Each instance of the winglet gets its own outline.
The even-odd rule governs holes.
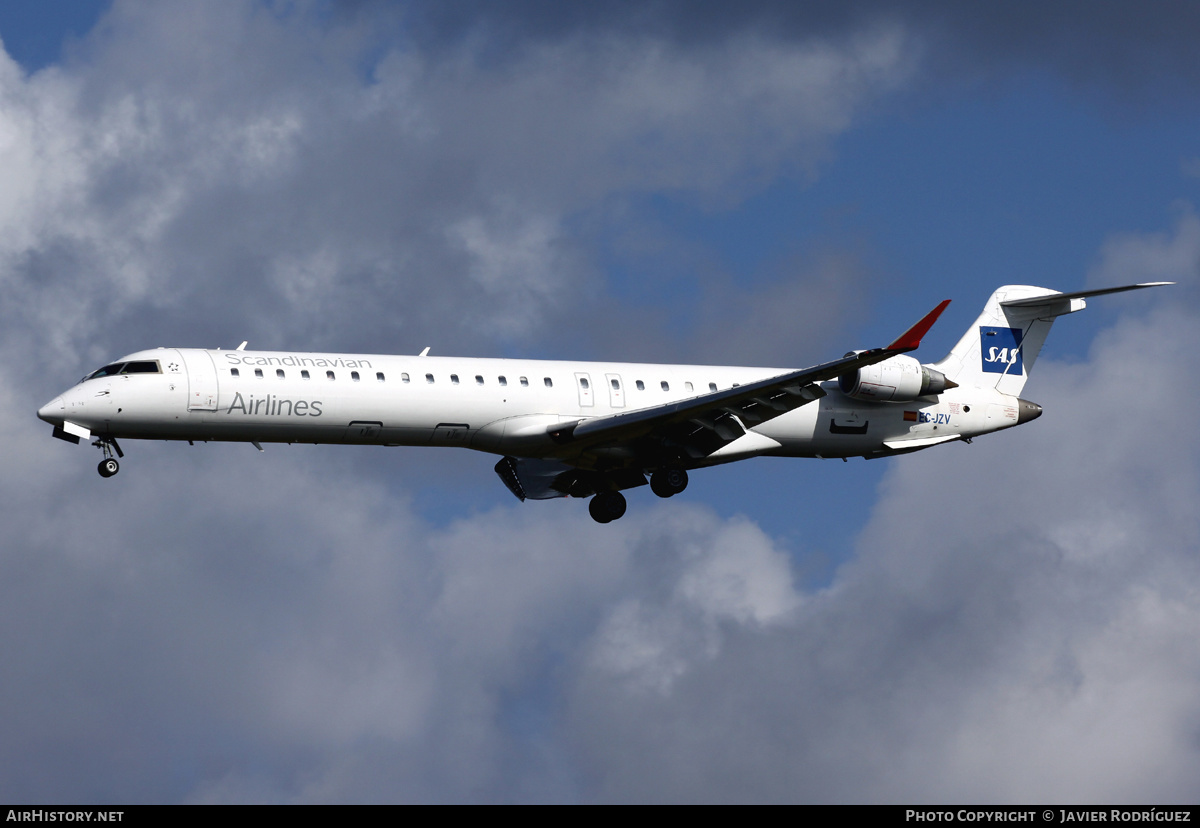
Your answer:
[[[923,336],[929,331],[946,307],[950,304],[951,300],[943,300],[940,304],[923,317],[919,322],[914,325],[884,349],[891,351],[909,351],[917,349]]]

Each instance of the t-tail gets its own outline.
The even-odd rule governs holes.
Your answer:
[[[1069,293],[1063,293],[1040,287],[1009,285],[998,288],[991,296],[983,312],[946,357],[932,366],[960,386],[993,387],[1005,394],[1019,396],[1055,319],[1086,308],[1086,298],[1174,283],[1168,282],[1152,282],[1125,286]]]

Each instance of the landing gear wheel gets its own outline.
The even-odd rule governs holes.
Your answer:
[[[106,458],[99,463],[98,470],[99,474],[105,478],[111,477],[118,473],[119,467],[117,460],[110,458]]]
[[[668,498],[685,490],[688,484],[688,476],[685,469],[673,467],[654,472],[651,476],[650,485],[653,492],[659,497]]]
[[[596,522],[604,524],[618,519],[624,515],[627,507],[626,498],[619,491],[607,491],[600,493],[593,497],[589,504],[589,513]]]

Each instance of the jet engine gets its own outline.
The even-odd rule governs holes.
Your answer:
[[[947,389],[957,387],[957,383],[950,380],[937,370],[921,364],[912,357],[900,355],[838,377],[839,387],[843,394],[854,399],[876,401],[909,402],[921,397],[940,394]]]

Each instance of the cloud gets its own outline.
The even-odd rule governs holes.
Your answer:
[[[1187,291],[1190,296],[1200,278],[1200,219],[1190,203],[1180,202],[1175,205],[1175,225],[1170,232],[1117,234],[1106,241],[1088,277],[1089,284],[1103,287],[1144,281],[1176,281],[1182,284],[1171,292]]]
[[[274,12],[256,3],[194,4],[159,9],[117,2],[73,60],[26,77],[6,56],[0,69],[0,161],[0,275],[23,311],[53,333],[59,364],[77,367],[167,340],[209,347],[249,339],[261,347],[330,347],[359,351],[417,349],[437,335],[441,351],[481,352],[508,344],[557,340],[556,329],[608,330],[585,309],[606,295],[578,230],[606,233],[613,203],[652,193],[690,193],[734,203],[780,170],[810,171],[864,105],[903,84],[912,69],[911,50],[902,28],[875,27],[843,42],[785,42],[749,32],[701,55],[654,36],[576,35],[522,49],[499,69],[483,64],[474,49],[426,51],[401,37],[379,45],[367,18]]]
[[[1099,254],[1095,285],[1166,275],[1190,282],[1170,299],[1148,298],[1101,335],[1085,364],[1056,366],[1048,349],[1029,388],[1048,414],[1021,430],[896,461],[874,505],[867,491],[850,512],[866,521],[855,555],[824,589],[801,591],[796,574],[811,549],[787,547],[751,521],[675,500],[597,527],[578,501],[454,509],[441,523],[416,503],[436,480],[478,472],[480,458],[331,448],[140,444],[116,479],[100,481],[79,449],[51,440],[31,412],[82,370],[147,344],[236,344],[374,350],[481,350],[614,338],[645,343],[645,313],[614,294],[589,252],[639,220],[638,199],[687,195],[722,210],[782,171],[809,175],[865,109],[913,83],[924,41],[900,16],[839,17],[789,38],[754,25],[723,30],[719,7],[696,13],[708,45],[656,25],[562,28],[490,54],[497,41],[415,35],[379,41],[370,24],[393,19],[370,3],[320,14],[248,4],[117,5],[67,62],[29,76],[0,54],[0,418],[8,437],[0,494],[4,682],[0,684],[0,793],[15,801],[871,801],[1194,800],[1196,791],[1196,452],[1187,375],[1196,347],[1194,215],[1185,207],[1166,234],[1114,236]],[[769,306],[759,338],[794,343],[793,308],[815,295],[837,309],[869,279],[857,257],[835,251],[795,279],[777,278],[743,296],[712,266],[690,310],[708,332],[738,302]],[[788,520],[802,528],[851,517],[817,511],[800,488]]]
[[[1167,304],[1102,332],[1085,364],[1061,365],[1045,353],[1029,389],[1048,411],[1035,425],[895,462],[859,540],[857,555],[824,590],[798,592],[789,553],[745,519],[721,521],[705,509],[672,502],[599,528],[575,502],[513,505],[433,528],[372,481],[329,475],[298,449],[272,449],[269,463],[232,462],[237,446],[140,450],[139,465],[181,468],[163,453],[198,452],[186,487],[164,488],[150,475],[76,482],[72,462],[56,460],[45,482],[5,479],[4,501],[23,511],[68,497],[56,520],[14,525],[6,586],[5,663],[23,665],[4,703],[23,715],[7,723],[9,785],[51,799],[91,785],[118,800],[278,801],[627,800],[668,801],[1024,801],[1063,798],[1097,802],[1192,801],[1200,756],[1196,750],[1198,538],[1196,445],[1180,412],[1194,402],[1175,380],[1197,345],[1194,307]],[[1134,386],[1146,400],[1175,400],[1125,416],[1113,408]],[[89,519],[114,510],[110,483],[132,487],[120,499],[126,520]],[[199,763],[184,787],[170,770]],[[78,757],[62,771],[63,749]]]
[[[554,779],[538,745],[570,759],[555,737],[552,709],[530,722],[514,700],[553,693],[586,662],[642,686],[662,669],[656,658],[627,668],[610,662],[621,646],[612,633],[629,600],[640,600],[648,620],[681,633],[656,644],[679,676],[718,652],[728,626],[770,629],[796,607],[785,555],[746,521],[725,525],[701,508],[654,509],[602,532],[579,503],[496,509],[438,529],[425,524],[401,501],[368,480],[329,476],[300,451],[272,450],[269,463],[239,464],[228,455],[241,447],[139,449],[137,474],[114,477],[117,489],[77,475],[66,446],[49,474],[5,477],[2,494],[9,509],[42,512],[39,520],[8,524],[4,596],[6,628],[0,655],[19,668],[5,685],[4,704],[18,714],[5,720],[4,790],[54,801],[84,790],[100,800],[439,801],[506,798]],[[180,451],[194,452],[186,486],[166,487],[149,469]],[[575,799],[581,792],[564,781],[539,795]]]
[[[414,3],[409,6],[409,24],[415,36],[432,47],[451,48],[462,42],[487,38],[505,45],[500,54],[519,52],[523,45],[565,39],[581,31],[605,31],[626,35],[648,33],[686,49],[704,51],[732,35],[766,33],[781,40],[821,39],[838,42],[874,25],[902,25],[927,47],[926,78],[945,83],[1007,77],[1030,69],[1050,71],[1078,87],[1099,91],[1107,99],[1137,106],[1193,94],[1200,79],[1200,66],[1189,38],[1197,23],[1195,7],[1185,2],[1166,2],[1147,7],[1122,4],[1010,2],[999,6],[942,2],[915,4],[885,0],[865,0],[828,6],[761,0],[736,4],[663,0],[656,2],[615,2],[582,9],[531,0],[495,6],[487,3]]]
[[[1033,426],[895,462],[859,540],[857,554],[827,589],[802,598],[798,613],[771,627],[737,626],[717,651],[672,661],[659,643],[679,633],[649,622],[647,610],[628,603],[600,635],[625,637],[618,652],[659,665],[651,693],[616,671],[589,671],[574,689],[569,717],[574,743],[596,782],[598,799],[666,801],[997,802],[1050,801],[1128,802],[1147,796],[1166,802],[1192,801],[1200,758],[1196,740],[1199,651],[1192,635],[1200,586],[1197,449],[1185,417],[1193,393],[1171,389],[1196,345],[1195,310],[1161,309],[1102,333],[1086,365],[1063,366],[1043,358],[1031,386],[1048,413]],[[1128,414],[1113,403],[1132,394],[1149,403]]]

